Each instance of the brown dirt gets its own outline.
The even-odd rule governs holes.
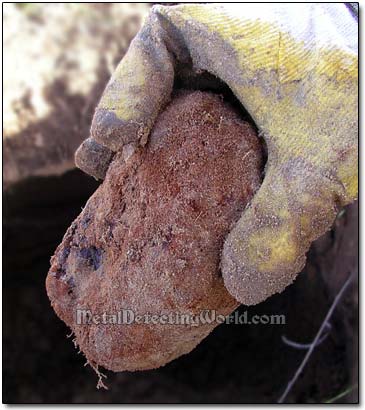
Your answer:
[[[213,330],[217,322],[197,326],[149,324],[115,325],[88,324],[81,326],[75,323],[77,309],[89,309],[94,314],[114,314],[124,309],[131,309],[137,314],[197,314],[208,308],[226,316],[239,305],[225,289],[219,268],[220,252],[226,236],[260,185],[262,165],[261,149],[255,132],[249,124],[241,120],[237,113],[218,96],[208,93],[194,92],[179,94],[158,118],[146,148],[141,148],[125,162],[120,152],[113,161],[103,184],[88,202],[85,208],[69,229],[51,261],[52,265],[47,280],[47,291],[56,313],[75,333],[77,342],[89,361],[115,371],[149,369],[158,367],[190,351]]]

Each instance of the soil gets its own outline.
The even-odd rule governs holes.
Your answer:
[[[75,150],[89,134],[91,120],[96,106],[112,72],[127,50],[130,42],[139,29],[143,18],[150,6],[142,3],[106,4],[67,4],[35,3],[19,4],[9,3],[4,6],[4,54],[6,61],[4,68],[4,124],[3,128],[4,144],[4,156],[3,181],[6,188],[30,176],[60,175],[67,171],[75,168],[74,159]],[[32,67],[30,75],[23,67]]]

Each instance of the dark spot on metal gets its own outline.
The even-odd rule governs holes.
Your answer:
[[[58,279],[60,279],[66,275],[66,273],[65,269],[61,268],[58,268],[55,273],[55,277]]]
[[[70,253],[70,247],[64,247],[59,257],[59,261],[61,265],[63,265],[65,264]]]
[[[91,220],[91,218],[87,216],[81,220],[81,224],[84,229],[87,228]]]
[[[189,199],[188,202],[188,204],[190,207],[194,212],[198,212],[200,209],[200,208],[197,202],[193,199]]]
[[[74,288],[75,286],[74,278],[71,276],[67,281],[67,283],[70,288]]]
[[[80,256],[84,259],[86,259],[90,266],[92,266],[94,270],[96,270],[100,267],[102,260],[102,255],[103,251],[100,249],[93,246],[92,247],[84,248],[80,249]]]
[[[167,249],[169,246],[171,242],[173,237],[172,230],[172,226],[170,226],[167,228],[167,232],[163,233],[162,237],[163,237],[162,243],[162,247],[163,249]]]

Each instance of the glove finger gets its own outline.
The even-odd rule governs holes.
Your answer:
[[[107,86],[96,109],[91,128],[91,137],[100,144],[106,146],[113,151],[118,151],[126,144],[138,142],[144,144],[147,140],[148,135],[158,113],[168,101],[172,91],[174,75],[173,59],[165,44],[164,33],[156,15],[152,13],[144,26],[132,42],[128,51],[116,69]]]
[[[104,179],[108,168],[111,161],[114,153],[106,147],[99,144],[94,140],[92,138],[88,138],[82,143],[78,149],[75,154],[75,160],[76,166],[88,174],[95,177],[97,179]]]
[[[250,305],[259,303],[275,293],[280,292],[294,280],[298,272],[303,269],[310,243],[328,230],[336,217],[339,199],[335,193],[341,189],[339,184],[293,163],[289,163],[280,167],[269,166],[263,183],[250,205],[226,239],[223,250],[221,264],[225,285],[232,296],[245,305]]]

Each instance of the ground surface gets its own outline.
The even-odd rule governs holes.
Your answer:
[[[141,21],[149,6],[143,3],[109,4],[96,4],[58,3],[40,4],[26,3],[22,4],[6,3],[4,7],[4,55],[6,63],[4,67],[4,122],[3,126],[4,144],[4,185],[7,187],[29,176],[42,175],[57,175],[74,168],[74,152],[83,140],[88,137],[90,123],[95,107],[112,72],[125,53],[131,40],[139,29]]]

